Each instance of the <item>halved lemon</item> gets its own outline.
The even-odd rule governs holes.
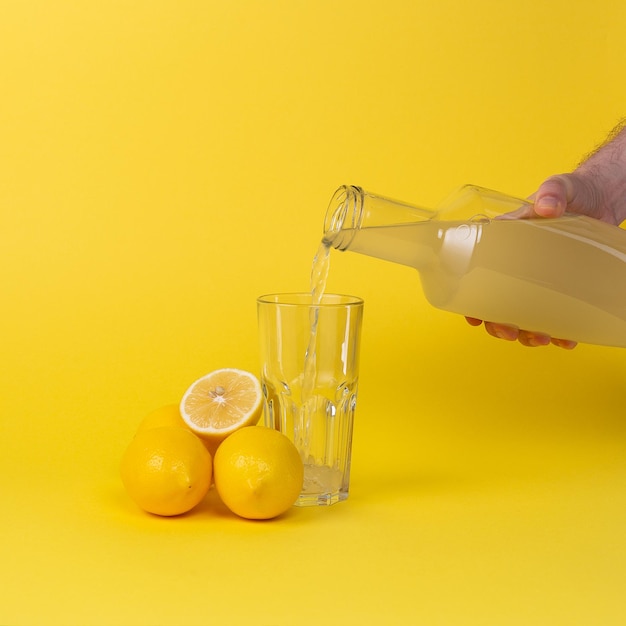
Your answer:
[[[247,371],[233,368],[222,368],[214,371],[195,381],[184,394],[180,404],[180,412],[184,421],[193,432],[215,447],[231,434],[240,428],[257,424],[262,412],[262,392],[260,383],[256,376]]]

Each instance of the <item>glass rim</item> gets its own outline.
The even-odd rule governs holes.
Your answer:
[[[344,294],[332,293],[323,293],[320,303],[313,303],[311,292],[283,292],[279,293],[270,293],[257,297],[257,304],[262,305],[289,306],[296,307],[322,307],[326,308],[333,307],[354,307],[363,306],[364,301],[361,297]]]

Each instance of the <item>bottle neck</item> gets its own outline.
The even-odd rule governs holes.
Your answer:
[[[338,188],[331,199],[326,212],[324,223],[324,234],[323,241],[338,250],[344,250],[348,249],[356,231],[360,228],[362,223],[365,192],[361,187],[344,185]]]
[[[360,187],[344,185],[336,190],[330,202],[325,216],[323,241],[334,248],[341,250],[348,250],[357,232],[363,228],[387,226],[423,222],[431,219],[435,215],[434,211],[417,207],[409,204],[369,193]]]

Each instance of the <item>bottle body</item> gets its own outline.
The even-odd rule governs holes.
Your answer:
[[[459,207],[446,206],[424,219],[422,209],[413,222],[367,225],[353,220],[342,237],[327,232],[325,238],[336,248],[335,241],[349,242],[344,249],[411,266],[419,271],[424,294],[433,306],[447,311],[584,343],[626,347],[626,231],[584,216],[569,215],[558,219],[503,219],[491,208],[475,212],[475,205],[466,213],[461,201]],[[506,197],[505,211],[524,201]],[[483,190],[474,187],[469,190],[473,203]]]

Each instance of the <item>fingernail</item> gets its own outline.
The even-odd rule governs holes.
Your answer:
[[[528,342],[530,346],[535,347],[544,346],[550,344],[550,337],[545,335],[528,335]]]
[[[556,346],[557,346],[566,350],[571,350],[575,348],[577,344],[577,342],[569,340],[556,339],[552,339],[552,343]]]
[[[559,202],[558,198],[551,196],[544,196],[535,201],[535,210],[540,209],[541,212],[551,213],[558,208]]]
[[[498,329],[494,329],[494,333],[497,338],[512,341],[516,339],[518,333],[516,329],[500,328],[496,328]]]

